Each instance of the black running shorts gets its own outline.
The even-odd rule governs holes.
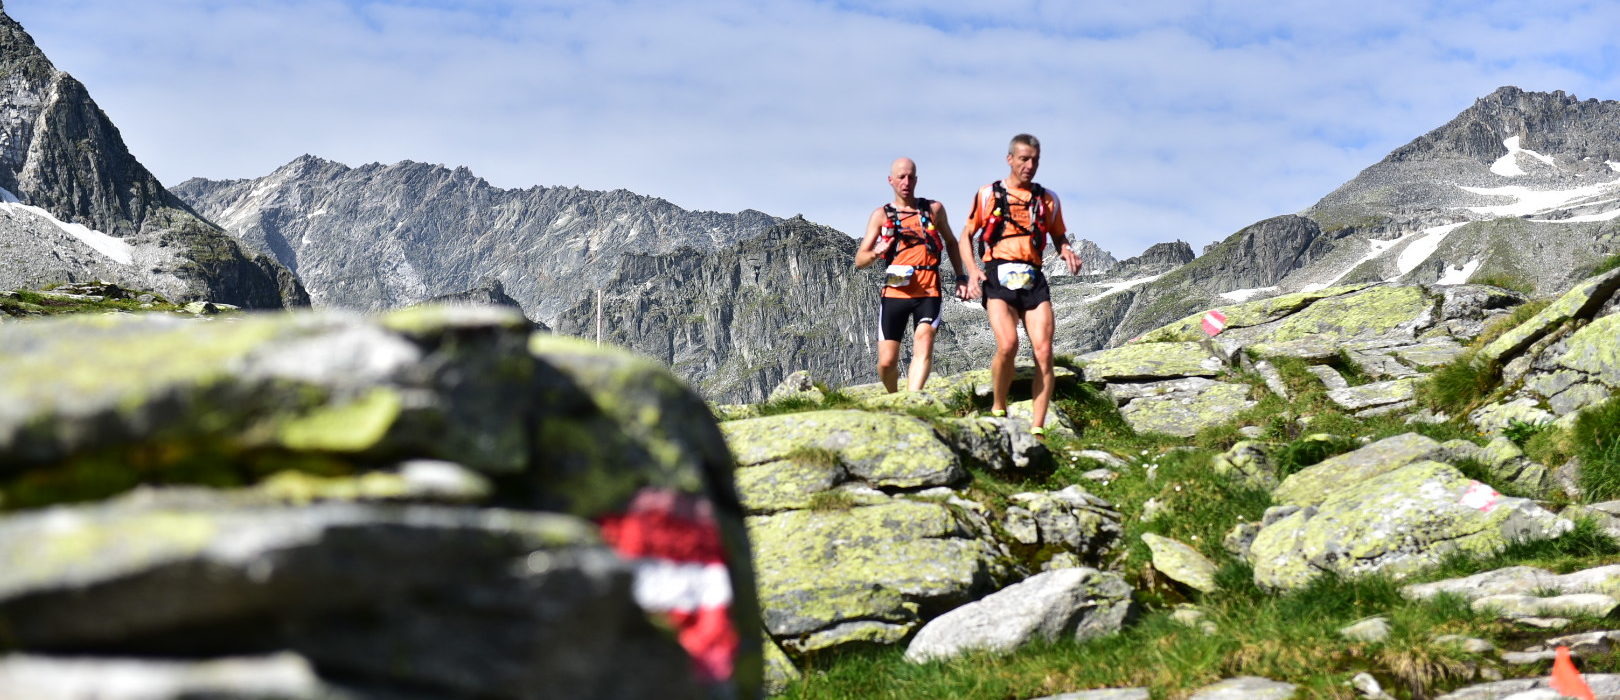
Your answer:
[[[938,329],[941,322],[942,298],[937,297],[902,298],[881,297],[879,339],[900,341],[904,338],[905,330],[909,327],[926,324]]]
[[[1038,266],[1035,270],[1033,285],[1027,289],[1013,290],[1000,286],[995,268],[1000,264],[998,260],[986,264],[985,270],[986,278],[982,286],[981,305],[987,306],[988,299],[1002,299],[1016,310],[1023,311],[1031,310],[1050,300],[1050,289],[1043,271]]]

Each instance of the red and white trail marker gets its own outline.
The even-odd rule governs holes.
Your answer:
[[[1218,310],[1210,310],[1203,316],[1202,323],[1202,327],[1206,334],[1213,336],[1218,335],[1225,330],[1227,318],[1225,314]]]

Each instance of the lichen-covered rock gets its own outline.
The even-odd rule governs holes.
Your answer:
[[[1321,572],[1331,571],[1348,576],[1378,571],[1400,576],[1436,563],[1453,553],[1487,555],[1504,549],[1510,542],[1552,538],[1570,529],[1571,523],[1524,499],[1499,497],[1494,491],[1439,462],[1421,461],[1367,478],[1346,482],[1314,506],[1306,507],[1262,529],[1249,549],[1257,583],[1271,589],[1291,589],[1304,585]]]
[[[1051,554],[1066,552],[1094,565],[1100,564],[1105,555],[1117,544],[1122,532],[1119,512],[1109,503],[1075,486],[1070,486],[1060,491],[1015,494],[1009,499],[1018,504],[1007,507],[1005,525],[1007,531],[1019,544],[1043,547]]]
[[[968,476],[949,447],[938,440],[930,424],[908,416],[851,410],[834,410],[789,414],[728,422],[720,426],[740,466],[748,467],[781,460],[835,460],[852,479],[858,479],[871,486],[907,489],[955,484]]]
[[[1257,403],[1249,398],[1250,389],[1249,385],[1215,382],[1192,394],[1174,393],[1149,400],[1135,400],[1121,408],[1121,415],[1138,432],[1159,432],[1181,437],[1191,437],[1204,428],[1228,422],[1236,414],[1253,407]]]
[[[1021,470],[1044,464],[1051,457],[1044,445],[1031,434],[1026,419],[1013,417],[968,416],[937,421],[935,425],[938,437],[955,451],[960,458],[994,471]]]
[[[1200,376],[1208,377],[1219,375],[1226,365],[1220,359],[1214,356],[1200,343],[1181,342],[1177,343],[1148,343],[1132,344],[1089,353],[1077,359],[1084,364],[1084,376],[1087,381],[1107,383]]]
[[[1424,435],[1409,433],[1383,439],[1348,453],[1331,457],[1286,477],[1273,493],[1273,500],[1279,503],[1305,506],[1317,504],[1330,497],[1337,489],[1360,484],[1371,478],[1413,462],[1431,457],[1441,450],[1440,444]]]
[[[1235,444],[1225,452],[1211,459],[1211,471],[1251,488],[1271,490],[1278,486],[1277,468],[1270,456],[1270,452],[1278,446],[1273,443],[1245,440]]]
[[[1036,640],[1051,642],[1061,639],[1085,640],[1117,632],[1122,626],[1131,606],[1131,588],[1119,575],[1088,568],[1071,568],[1042,573],[971,603],[957,608],[931,621],[920,630],[907,648],[905,658],[914,663],[950,658],[973,651],[1007,653]]]
[[[1408,338],[1413,335],[1412,331],[1432,313],[1433,304],[1421,288],[1408,286],[1379,286],[1344,295],[1325,298],[1280,321],[1264,335],[1264,342],[1277,343],[1303,338],[1328,336],[1343,339],[1384,335],[1405,330]]]
[[[1229,332],[1248,327],[1261,325],[1292,315],[1320,300],[1352,293],[1363,289],[1368,285],[1347,285],[1311,292],[1303,292],[1278,296],[1260,300],[1222,307],[1221,311],[1226,315],[1226,327]],[[1144,334],[1134,343],[1195,342],[1208,336],[1202,329],[1203,311]]]
[[[1612,390],[1620,390],[1620,341],[1620,314],[1611,314],[1587,325],[1574,333],[1566,342],[1565,351],[1554,361],[1560,366],[1588,374]]]
[[[1438,697],[1436,700],[1558,700],[1564,696],[1550,688],[1548,676],[1542,675],[1537,677],[1496,681],[1469,686]],[[1620,674],[1607,674],[1585,673],[1582,678],[1592,690],[1597,698],[1609,700],[1620,696]]]
[[[824,395],[815,385],[808,370],[797,370],[786,377],[772,390],[766,401],[778,401],[793,398],[803,398],[819,403],[824,399]]]
[[[1620,268],[1588,279],[1575,286],[1533,317],[1489,343],[1476,356],[1477,361],[1499,365],[1507,362],[1543,336],[1571,320],[1590,317],[1620,289]]]
[[[1167,577],[1201,592],[1208,593],[1218,589],[1215,581],[1216,565],[1192,547],[1178,541],[1151,533],[1144,533],[1141,538],[1151,551],[1153,567]]]
[[[1469,420],[1482,431],[1489,434],[1499,434],[1515,423],[1522,423],[1532,425],[1540,425],[1553,422],[1557,417],[1540,406],[1538,401],[1529,397],[1522,397],[1503,402],[1489,404],[1469,414]]]
[[[799,653],[872,639],[874,635],[893,641],[909,635],[930,615],[975,599],[1008,578],[1012,572],[987,527],[953,505],[896,500],[888,504],[819,511],[798,510],[748,518],[749,532],[753,541],[761,604],[766,627],[789,653]]]
[[[1329,399],[1341,407],[1352,411],[1399,403],[1411,400],[1415,394],[1416,379],[1397,379],[1394,380],[1332,390],[1328,393]]]
[[[557,511],[618,526],[673,507],[716,561],[729,599],[699,633],[683,634],[707,680],[747,695],[759,687],[758,611],[741,511],[731,480],[732,459],[706,405],[664,367],[615,349],[530,331],[530,323],[514,310],[477,307],[416,307],[374,317],[338,312],[233,317],[229,323],[182,323],[158,317],[80,317],[25,324],[0,337],[8,371],[0,372],[0,499],[13,510],[106,497],[146,484],[231,485],[298,504],[345,498],[465,503],[471,512],[490,499],[512,507]],[[419,489],[399,465],[424,460],[466,468],[455,493]],[[205,605],[206,599],[181,602],[154,589],[146,607]],[[620,552],[645,543],[613,536],[607,543]],[[647,608],[648,616],[680,627],[665,608]],[[363,657],[372,647],[357,642],[348,653]],[[516,663],[492,650],[488,664]],[[427,640],[401,637],[403,649]]]

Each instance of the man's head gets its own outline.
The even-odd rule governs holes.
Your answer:
[[[888,181],[897,198],[908,201],[914,196],[917,179],[915,162],[908,158],[902,157],[897,159],[892,163]]]
[[[1011,139],[1008,150],[1007,161],[1011,169],[1010,178],[1016,184],[1020,185],[1027,184],[1033,180],[1038,169],[1040,157],[1040,141],[1035,137],[1026,133],[1021,133]]]

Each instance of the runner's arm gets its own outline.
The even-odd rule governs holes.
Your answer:
[[[1069,240],[1067,236],[1066,226],[1063,220],[1060,202],[1055,194],[1049,192],[1051,217],[1049,224],[1051,239],[1056,246],[1060,256],[1067,265],[1070,274],[1077,274],[1082,266],[1082,262]]]
[[[858,269],[865,268],[882,257],[875,249],[883,221],[882,210],[874,210],[869,219],[865,234],[857,249],[854,260],[854,266]]]
[[[979,197],[975,195],[974,210],[965,224],[957,241],[959,252],[959,272],[968,276],[964,299],[975,299],[979,297],[981,286],[985,277],[975,257],[973,249],[973,237],[978,228],[977,209]]]

